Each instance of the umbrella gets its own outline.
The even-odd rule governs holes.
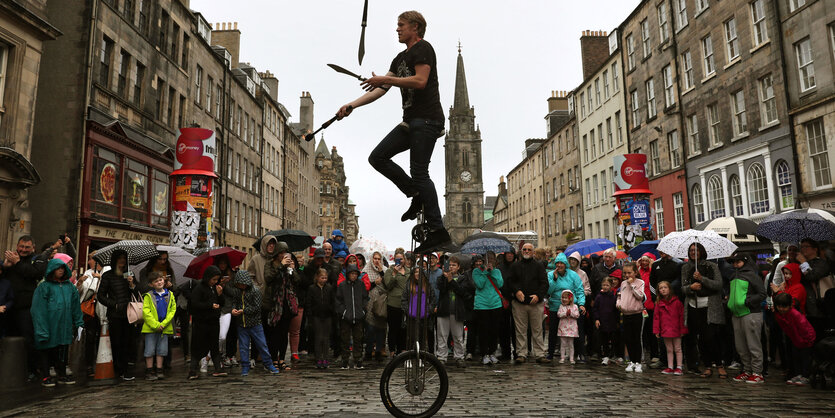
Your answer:
[[[461,243],[463,245],[467,243],[476,239],[487,238],[493,238],[502,240],[507,241],[509,244],[510,242],[506,236],[493,232],[480,232],[471,235],[465,238]]]
[[[385,244],[382,243],[382,241],[372,238],[362,238],[355,241],[349,248],[350,253],[355,254],[360,253],[364,255],[367,259],[370,259],[372,254],[376,251],[378,251],[382,254],[385,254],[387,250]]]
[[[128,265],[134,265],[150,259],[159,254],[154,244],[146,240],[123,240],[97,250],[93,258],[102,265],[110,265],[112,253],[119,249],[127,252],[128,260]]]
[[[578,242],[566,248],[565,253],[567,254],[571,254],[576,251],[580,253],[584,257],[596,252],[606,250],[615,247],[615,244],[607,239],[596,238],[594,239],[589,239]]]
[[[714,259],[728,257],[737,249],[737,246],[727,239],[712,231],[701,231],[690,229],[689,230],[672,232],[666,236],[658,243],[657,250],[678,258],[685,259],[689,257],[688,251],[691,244],[698,243],[704,247],[707,253],[707,259]]]
[[[495,238],[481,238],[472,240],[463,245],[460,249],[460,253],[471,254],[481,254],[483,255],[490,251],[491,251],[497,254],[507,252],[512,250],[512,245],[509,241]]]
[[[201,279],[206,268],[214,264],[217,258],[224,255],[228,258],[230,267],[233,269],[241,264],[247,255],[246,253],[229,247],[223,247],[207,251],[192,260],[183,276],[195,279]]]
[[[615,251],[616,259],[626,259],[630,257],[630,255],[623,251]],[[591,254],[589,255],[595,255],[602,256],[606,250],[601,250],[603,251],[598,251]]]
[[[700,224],[692,228],[695,230],[712,230],[734,242],[757,242],[758,238],[756,236],[758,225],[749,219],[736,217],[719,217]]]
[[[282,229],[280,230],[275,230],[267,232],[262,238],[257,240],[253,243],[253,247],[256,251],[260,251],[260,244],[264,237],[268,235],[272,235],[276,237],[278,241],[286,242],[291,252],[300,251],[314,245],[314,241],[310,234],[300,230],[288,229]]]
[[[817,209],[802,209],[771,215],[761,222],[756,232],[759,235],[777,242],[797,243],[806,237],[817,241],[826,241],[835,239],[835,212]]]
[[[643,241],[633,248],[629,250],[629,256],[634,260],[639,259],[644,253],[649,252],[653,254],[656,258],[661,257],[657,250],[658,243],[661,241],[657,240],[653,240],[647,241]]]
[[[167,246],[160,245],[155,248],[160,252],[166,252],[169,258],[169,262],[173,270],[176,282],[178,285],[185,281],[184,275],[189,264],[195,257],[187,251],[179,247]],[[148,260],[147,260],[135,265],[131,270],[139,277],[141,271],[146,267]]]

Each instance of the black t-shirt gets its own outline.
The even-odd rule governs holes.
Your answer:
[[[436,56],[433,48],[426,40],[420,40],[410,48],[398,54],[392,62],[389,70],[397,77],[403,78],[415,75],[415,65],[426,64],[430,66],[430,74],[424,89],[409,89],[401,88],[403,115],[404,121],[419,118],[444,122],[443,110],[440,101],[438,78],[436,64]]]

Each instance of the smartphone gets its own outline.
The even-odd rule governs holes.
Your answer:
[[[448,260],[444,262],[443,271],[445,272],[449,272],[450,266],[449,260]]]
[[[395,257],[394,261],[395,265],[399,266],[401,263],[401,259],[396,259]]]

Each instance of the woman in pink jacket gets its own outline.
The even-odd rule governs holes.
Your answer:
[[[652,329],[656,337],[663,338],[666,347],[668,367],[661,372],[664,374],[673,374],[679,376],[683,374],[682,369],[682,362],[683,358],[681,344],[682,336],[688,332],[684,323],[684,308],[682,303],[671,290],[670,282],[662,281],[658,283],[658,297],[655,306],[655,315]]]

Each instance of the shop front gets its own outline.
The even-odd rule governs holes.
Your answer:
[[[87,129],[81,211],[81,223],[79,256],[84,258],[91,251],[124,239],[142,239],[158,244],[168,244],[169,240],[172,187],[168,178],[173,169],[173,153],[167,146],[149,138],[127,130],[117,120],[105,125],[90,121]]]

